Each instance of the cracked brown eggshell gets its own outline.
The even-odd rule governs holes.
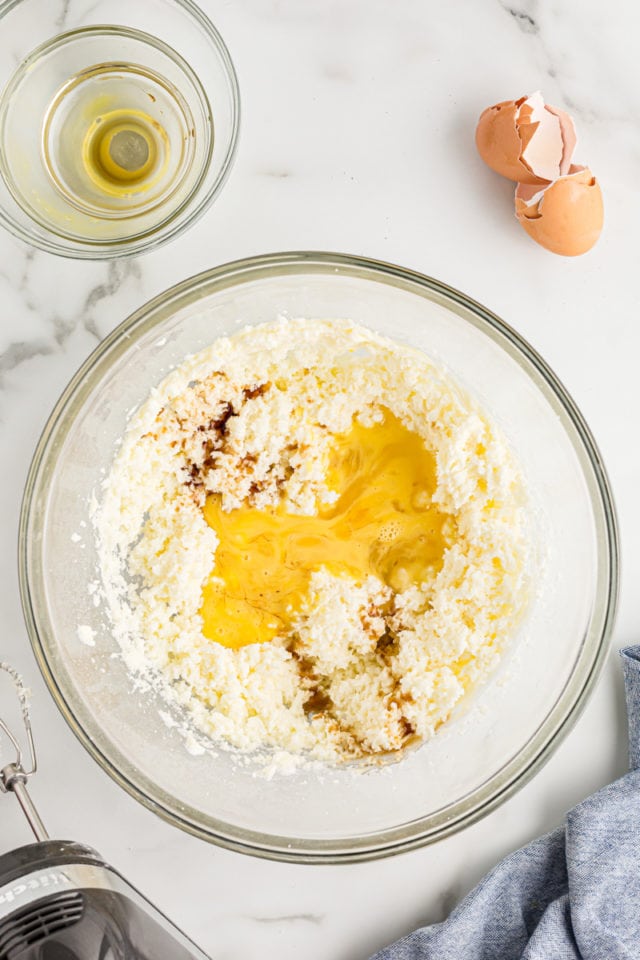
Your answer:
[[[546,104],[539,91],[529,96],[514,100],[504,101],[486,109],[480,116],[476,130],[476,146],[481,157],[490,168],[505,177],[519,183],[534,185],[545,185],[568,171],[577,141],[573,120],[566,112]]]
[[[580,255],[591,249],[601,233],[604,217],[603,199],[600,185],[588,167],[572,166],[567,174],[559,178],[549,185],[541,188],[530,185],[518,184],[515,196],[515,214],[522,227],[535,241],[549,251],[568,257]]]

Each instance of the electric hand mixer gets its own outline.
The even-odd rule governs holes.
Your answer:
[[[0,768],[0,792],[15,794],[37,841],[0,856],[0,960],[208,960],[205,954],[91,848],[75,842],[51,840],[27,791],[27,779],[36,772],[37,762],[25,688],[18,673],[6,664],[0,662],[0,668],[11,676],[17,689],[30,757],[26,765],[19,740],[0,717],[0,734],[6,735],[15,753],[15,760]]]

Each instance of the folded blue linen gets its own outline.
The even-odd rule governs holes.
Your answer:
[[[640,958],[640,645],[621,650],[628,713],[630,772],[573,808],[567,815],[565,826],[527,845],[502,861],[461,903],[444,922],[420,929],[378,953],[372,960],[633,960]]]

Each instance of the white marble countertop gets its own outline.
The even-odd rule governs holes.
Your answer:
[[[640,28],[640,6],[623,1],[542,4],[534,0],[396,0],[202,0],[228,44],[238,70],[243,104],[243,126],[235,169],[219,200],[194,229],[169,246],[135,262],[94,264],[57,259],[0,235],[0,448],[4,513],[0,544],[1,654],[23,672],[34,692],[34,723],[43,766],[32,792],[52,833],[93,844],[217,960],[253,960],[258,957],[357,960],[420,923],[439,920],[499,857],[561,822],[565,809],[625,770],[626,750],[621,678],[615,648],[582,718],[544,769],[499,810],[466,831],[426,849],[375,863],[336,867],[305,867],[260,861],[216,848],[169,827],[122,792],[91,760],[64,723],[39,677],[22,622],[16,572],[17,523],[23,481],[39,433],[61,388],[100,339],[135,308],[167,286],[212,265],[259,252],[306,248],[358,253],[393,261],[441,278],[489,306],[521,332],[553,366],[587,416],[609,468],[620,517],[623,552],[621,603],[613,648],[632,643],[640,634],[640,446],[638,439],[640,321],[638,271],[640,120],[637,104],[640,70],[634,42]],[[606,206],[606,229],[595,251],[572,262],[555,257],[533,244],[512,218],[512,187],[483,167],[472,147],[475,120],[483,106],[537,89],[575,115],[581,136],[578,158],[588,161],[602,182]],[[10,799],[1,799],[0,853],[29,840],[28,830]]]

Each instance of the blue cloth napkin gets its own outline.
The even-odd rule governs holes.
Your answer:
[[[460,904],[446,921],[418,930],[377,954],[372,960],[623,960],[640,959],[640,645],[622,650],[629,728],[630,772],[569,811],[564,826],[506,857]]]

